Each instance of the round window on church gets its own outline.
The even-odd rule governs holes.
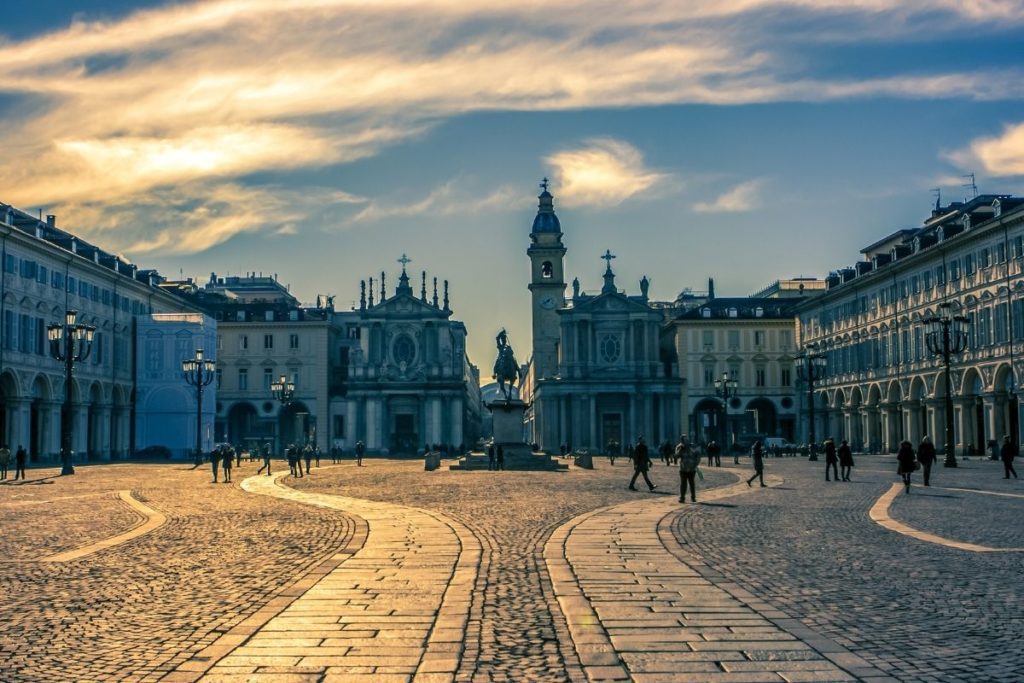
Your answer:
[[[621,342],[618,335],[609,334],[602,337],[599,348],[603,363],[614,363],[618,361],[621,353]]]
[[[402,334],[397,337],[393,346],[393,353],[396,363],[403,363],[407,366],[411,364],[415,357],[416,353],[415,343],[408,335]]]

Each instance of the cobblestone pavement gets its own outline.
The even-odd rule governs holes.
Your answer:
[[[225,484],[210,485],[208,467],[193,471],[182,465],[106,465],[77,468],[74,477],[53,477],[55,470],[29,470],[30,481],[48,481],[52,483],[0,487],[0,558],[0,596],[4,599],[0,624],[0,681],[155,681],[258,610],[317,563],[351,541],[355,522],[341,513],[258,497]],[[142,522],[115,498],[118,490],[131,490],[138,499],[169,517],[165,525],[127,543],[70,562],[44,563],[27,559],[92,543]],[[256,468],[247,464],[235,472],[236,479]]]
[[[353,497],[390,501],[440,511],[464,523],[480,540],[483,552],[467,633],[466,650],[456,679],[479,681],[566,681],[580,666],[550,586],[542,555],[545,540],[556,527],[574,516],[616,502],[678,496],[678,470],[657,462],[650,477],[672,496],[626,490],[632,472],[628,460],[618,459],[614,468],[606,461],[598,461],[594,471],[573,469],[568,472],[541,473],[519,472],[454,472],[443,469],[425,475],[419,462],[398,463],[368,460],[362,469],[349,464],[312,478],[287,481],[301,490],[340,492]],[[707,472],[707,486],[733,481],[731,477],[717,471]]]
[[[760,599],[785,612],[811,630],[838,643],[895,679],[909,681],[1020,681],[1024,655],[1020,647],[1024,626],[1021,616],[1020,553],[972,553],[912,539],[880,527],[868,518],[867,511],[896,479],[894,457],[859,456],[851,483],[825,483],[822,464],[797,460],[769,460],[769,471],[784,476],[784,485],[738,502],[738,508],[686,507],[671,525],[678,542],[726,579],[732,580]],[[1020,483],[1002,480],[1000,464],[971,459],[958,469],[935,468],[930,489],[915,485],[910,495],[900,494],[893,506],[894,516],[923,531],[961,541],[972,541],[997,546],[1020,546],[1019,525],[1024,499],[947,490],[942,487],[1024,493]]]

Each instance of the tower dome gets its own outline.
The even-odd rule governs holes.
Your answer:
[[[539,204],[538,212],[533,222],[532,229],[532,234],[547,233],[561,234],[560,222],[554,211],[553,202],[553,196],[548,190],[548,179],[544,178],[543,182],[541,183],[542,193],[538,196]]]

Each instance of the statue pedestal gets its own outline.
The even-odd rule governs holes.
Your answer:
[[[530,445],[525,443],[523,439],[525,412],[528,404],[517,398],[509,400],[499,399],[486,404],[493,416],[493,441],[495,449],[501,447],[503,454],[503,465],[505,470],[550,470],[567,469],[567,465],[561,464],[544,453],[533,453]],[[452,465],[450,469],[487,469],[487,458],[485,453],[483,456],[472,456],[462,459],[459,464]]]

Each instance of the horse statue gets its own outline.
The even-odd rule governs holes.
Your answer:
[[[497,380],[499,389],[506,401],[512,400],[514,387],[516,383],[520,381],[520,368],[508,339],[506,332],[503,328],[496,338],[496,342],[498,350],[498,355],[494,365],[493,378]]]

